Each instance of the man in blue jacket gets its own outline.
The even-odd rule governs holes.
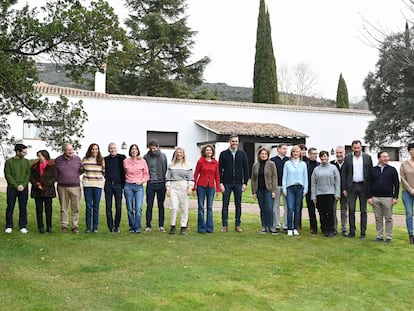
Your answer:
[[[222,232],[228,232],[228,210],[231,193],[234,192],[235,210],[235,232],[243,232],[240,226],[241,222],[241,208],[242,192],[246,191],[249,175],[248,161],[246,153],[242,150],[238,149],[239,141],[238,135],[231,135],[229,141],[231,146],[226,150],[222,151],[219,157],[220,185],[221,191],[223,194],[222,217]]]

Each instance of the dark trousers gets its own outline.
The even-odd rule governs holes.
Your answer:
[[[110,232],[114,230],[119,228],[121,219],[122,211],[122,183],[116,183],[106,182],[104,187],[105,197],[106,209],[106,213],[107,225]],[[115,201],[115,220],[114,220],[112,211],[113,199],[114,197]]]
[[[6,228],[13,228],[13,214],[15,206],[16,200],[18,200],[19,212],[19,228],[26,228],[27,224],[27,209],[28,191],[27,187],[21,192],[16,189],[17,188],[7,187],[7,197],[6,220]]]
[[[228,211],[231,193],[233,192],[234,194],[235,212],[235,226],[240,226],[241,222],[241,210],[242,188],[242,184],[224,184],[225,190],[223,194],[222,209],[222,226],[227,227],[228,225]]]
[[[310,226],[310,230],[312,230],[315,232],[319,231],[318,230],[316,212],[316,208],[314,203],[311,199],[311,194],[309,191],[306,195],[306,201],[309,217]]]
[[[332,205],[333,206],[335,199],[335,198],[333,194],[327,194],[325,195],[318,195],[317,198],[317,206],[319,213],[320,217],[321,229],[324,234],[329,234],[334,233],[334,217]]]
[[[45,211],[46,221],[47,230],[52,228],[52,198],[50,197],[37,197],[39,198],[35,198],[36,214],[38,229],[44,229],[43,214],[43,210]]]
[[[348,192],[347,200],[348,204],[349,214],[349,218],[350,234],[355,234],[356,230],[355,220],[356,202],[357,197],[359,198],[360,208],[360,234],[365,236],[367,227],[367,200],[365,188],[364,183],[353,183],[353,190]]]
[[[166,192],[165,186],[165,182],[159,182],[155,183],[148,183],[146,189],[146,199],[147,203],[146,216],[146,227],[151,228],[152,216],[153,207],[155,196],[157,194],[158,209],[158,213],[159,219],[158,218],[159,227],[164,227],[164,223],[165,213],[164,204]]]

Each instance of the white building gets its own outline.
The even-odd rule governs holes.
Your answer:
[[[239,134],[240,145],[248,154],[250,162],[254,162],[256,150],[261,146],[274,147],[281,142],[292,144],[303,142],[309,147],[315,147],[319,150],[327,150],[331,152],[339,145],[349,146],[354,139],[363,139],[368,122],[375,117],[368,111],[361,110],[326,108],[215,101],[125,96],[53,86],[42,83],[38,85],[38,90],[52,101],[57,100],[60,94],[68,97],[70,101],[82,100],[89,119],[84,128],[85,137],[82,141],[82,149],[78,151],[80,158],[84,156],[90,143],[98,143],[102,153],[106,156],[108,143],[115,142],[118,146],[119,152],[127,155],[129,146],[134,143],[138,145],[143,156],[147,150],[146,146],[149,139],[156,138],[160,141],[161,149],[170,160],[175,147],[179,146],[185,149],[189,161],[194,165],[199,157],[199,146],[208,141],[216,146],[216,156],[228,146],[228,135],[235,132]],[[11,134],[30,146],[28,158],[35,158],[38,150],[46,148],[44,143],[37,138],[37,131],[27,121],[11,115],[10,120],[12,127]],[[389,148],[393,160],[399,160],[399,148]],[[58,153],[51,152],[54,158]]]

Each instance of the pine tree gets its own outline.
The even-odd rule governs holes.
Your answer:
[[[414,49],[412,45],[412,41],[414,30],[406,24],[404,32],[393,34],[386,37],[379,48],[379,59],[376,65],[376,70],[369,73],[364,82],[364,86],[366,93],[366,98],[370,110],[375,115],[375,119],[370,122],[366,130],[365,141],[374,146],[380,146],[394,144],[395,142],[404,143],[411,142],[414,135],[414,127],[413,123],[414,115],[414,71],[412,70],[414,62]]]
[[[346,83],[341,73],[339,78],[337,92],[336,102],[337,108],[349,108],[349,101],[348,92],[347,88]]]
[[[113,91],[126,94],[167,97],[194,97],[193,89],[203,83],[202,77],[205,66],[210,62],[209,58],[205,57],[193,63],[188,62],[191,55],[191,49],[194,43],[193,38],[195,34],[187,25],[187,18],[185,14],[185,0],[127,0],[126,3],[130,13],[129,17],[126,22],[131,45],[123,61],[126,67],[120,68],[120,63],[115,60],[110,68],[112,79],[109,83],[109,91]]]
[[[253,88],[253,102],[260,103],[279,104],[279,95],[277,81],[276,65],[275,60],[271,36],[271,29],[269,13],[265,5],[265,0],[260,0],[256,44],[256,50],[254,67]]]

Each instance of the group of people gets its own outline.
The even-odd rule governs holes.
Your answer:
[[[207,144],[201,148],[201,156],[197,162],[194,172],[187,161],[184,148],[176,148],[170,164],[155,139],[148,143],[148,151],[142,158],[138,145],[134,144],[129,147],[129,157],[117,153],[117,146],[113,143],[108,145],[109,156],[103,157],[97,144],[90,145],[83,160],[76,155],[71,144],[64,144],[62,148],[63,154],[52,160],[46,150],[37,151],[38,160],[32,165],[25,157],[28,148],[22,144],[15,144],[16,156],[5,162],[5,174],[7,182],[6,234],[13,231],[13,210],[17,199],[19,204],[19,232],[27,233],[27,206],[29,181],[31,185],[31,196],[35,201],[38,228],[40,233],[52,232],[52,199],[58,194],[61,213],[61,232],[69,231],[69,206],[72,215],[71,230],[75,233],[79,233],[79,208],[82,188],[85,201],[85,233],[98,232],[100,202],[103,189],[105,196],[107,228],[111,232],[119,233],[122,211],[122,198],[124,194],[128,215],[129,233],[141,233],[141,220],[144,191],[146,196],[145,232],[151,232],[154,201],[157,196],[158,212],[158,230],[166,233],[164,203],[166,196],[170,197],[170,234],[175,234],[178,209],[180,209],[180,234],[185,234],[188,227],[189,196],[192,192],[197,196],[198,206],[197,232],[202,233],[214,232],[213,209],[213,198],[222,192],[222,232],[229,232],[228,210],[231,194],[234,194],[235,214],[234,230],[241,233],[242,193],[246,190],[250,175],[247,155],[239,146],[238,135],[230,135],[229,148],[221,152],[217,161],[213,144]],[[342,236],[355,237],[356,231],[355,219],[356,203],[358,197],[360,210],[360,238],[365,240],[367,227],[367,203],[372,204],[375,215],[377,234],[376,241],[392,242],[392,206],[397,203],[400,185],[397,170],[388,164],[389,154],[383,150],[378,153],[378,164],[374,167],[371,157],[362,151],[362,141],[356,140],[351,143],[352,152],[346,155],[344,146],[336,147],[335,160],[329,161],[329,152],[324,150],[318,152],[316,148],[307,149],[305,145],[294,145],[287,156],[288,146],[282,143],[277,146],[277,155],[270,158],[270,149],[260,148],[251,171],[251,186],[253,198],[258,200],[262,234],[269,232],[276,235],[282,230],[289,236],[299,235],[302,228],[302,206],[304,197],[309,215],[310,233],[318,234],[316,211],[319,211],[320,229],[325,236],[332,237],[337,234],[336,206],[340,203]],[[408,144],[410,158],[401,164],[400,175],[403,189],[402,195],[406,213],[406,221],[410,244],[414,244],[413,232],[414,178],[414,144]],[[282,200],[284,208],[283,219],[280,210]],[[46,228],[43,221],[43,211],[46,216]],[[113,200],[115,204],[115,215],[113,215]]]
[[[358,139],[351,143],[352,152],[345,155],[345,148],[341,146],[337,147],[335,152],[336,156],[335,160],[329,161],[329,152],[324,150],[318,152],[316,148],[307,149],[305,145],[292,146],[290,157],[287,156],[287,144],[278,144],[276,157],[269,158],[270,151],[265,148],[259,149],[256,162],[253,167],[251,183],[253,195],[258,199],[261,213],[262,227],[262,233],[270,232],[274,234],[278,233],[280,229],[280,201],[282,197],[284,206],[283,229],[289,236],[298,235],[301,228],[301,213],[304,196],[309,214],[310,233],[317,234],[318,230],[316,210],[320,213],[320,229],[325,236],[332,237],[337,234],[338,223],[336,216],[337,203],[340,203],[342,236],[355,237],[356,233],[355,215],[357,198],[359,200],[360,214],[360,238],[365,240],[367,227],[367,203],[373,206],[375,216],[377,235],[375,241],[384,241],[388,243],[392,242],[393,212],[393,207],[398,201],[400,186],[399,178],[397,170],[388,164],[389,156],[385,150],[377,153],[378,164],[374,166],[371,157],[362,151],[362,143]],[[402,193],[406,214],[406,221],[410,244],[414,244],[413,235],[414,173],[414,144],[409,144],[407,149],[410,155],[409,159],[403,162],[400,168],[400,175],[403,189]],[[316,161],[319,155],[320,162]]]

